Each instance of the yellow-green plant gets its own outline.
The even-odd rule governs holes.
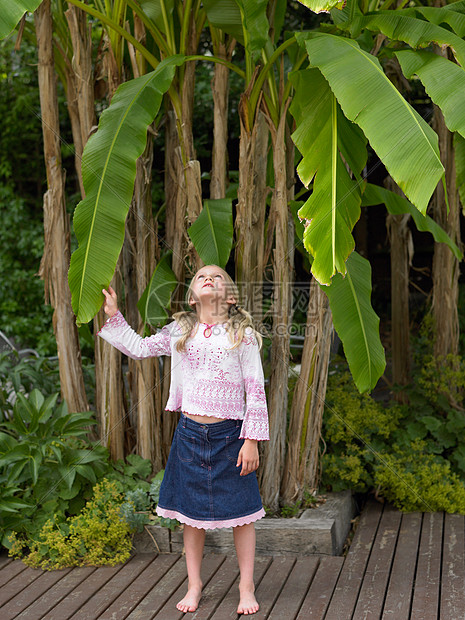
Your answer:
[[[134,531],[122,516],[120,509],[123,502],[123,496],[118,490],[117,483],[105,479],[95,485],[92,499],[88,501],[82,512],[61,522],[51,519],[45,523],[35,540],[30,541],[13,534],[10,538],[12,545],[9,554],[14,557],[21,557],[28,566],[50,570],[72,566],[105,565],[114,565],[126,561],[130,556],[132,545],[132,535]]]

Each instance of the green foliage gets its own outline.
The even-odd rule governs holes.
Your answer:
[[[392,454],[383,455],[383,463],[376,468],[374,479],[379,492],[397,508],[407,511],[442,511],[465,514],[465,487],[463,482],[456,473],[452,472],[450,463],[425,452],[426,443],[418,440],[411,443],[408,449],[394,445]]]
[[[27,397],[21,392],[14,393],[16,400],[12,409],[3,410],[3,419],[0,423],[0,478],[3,489],[4,501],[0,503],[0,529],[3,545],[7,544],[7,536],[12,530],[32,534],[54,514],[76,513],[81,509],[93,486],[108,470],[108,452],[102,445],[88,443],[85,438],[90,426],[96,423],[91,412],[69,413],[64,402],[57,405],[58,393],[46,397],[36,388]],[[25,505],[22,510],[15,508],[14,501]]]
[[[177,520],[166,518],[156,516],[155,511],[159,498],[159,492],[164,473],[162,469],[152,480],[150,485],[147,484],[148,489],[139,487],[127,492],[125,496],[125,501],[121,507],[121,513],[131,528],[140,532],[143,530],[145,525],[157,523],[162,526],[174,530],[179,524]]]
[[[12,536],[10,554],[15,557],[21,557],[28,566],[50,570],[73,566],[86,566],[113,565],[126,561],[130,556],[132,545],[132,536],[133,530],[121,515],[120,510],[123,498],[115,483],[105,479],[95,485],[92,499],[86,503],[85,507],[79,514],[63,520],[59,518],[48,519],[39,532],[37,537],[26,541],[24,537]]]
[[[322,484],[337,490],[348,488],[362,492],[374,489],[399,508],[405,510],[442,510],[454,512],[465,510],[465,450],[462,443],[465,421],[463,410],[464,364],[453,356],[437,359],[425,356],[414,387],[409,388],[409,404],[384,406],[367,395],[359,395],[348,373],[336,373],[329,378],[323,432],[326,448],[322,461],[323,471]]]
[[[44,303],[44,284],[37,276],[43,251],[43,231],[41,225],[23,200],[14,195],[12,188],[0,185],[0,218],[2,222],[0,229],[0,289],[4,292],[0,297],[0,329],[21,348],[32,347],[42,353],[51,355],[57,350],[51,327],[52,308]]]

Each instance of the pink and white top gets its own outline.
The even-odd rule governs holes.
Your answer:
[[[175,345],[181,334],[181,328],[175,321],[163,327],[157,334],[144,338],[137,334],[128,324],[119,310],[114,316],[107,320],[98,335],[128,356],[135,359],[166,355],[172,357],[170,390],[166,410],[181,411],[189,414],[243,420],[240,438],[269,440],[268,417],[263,372],[258,343],[251,329],[247,329],[243,342],[234,350],[224,324],[210,327],[201,323],[186,344],[185,352],[178,352]]]

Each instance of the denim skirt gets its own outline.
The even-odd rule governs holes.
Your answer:
[[[200,424],[182,414],[175,432],[160,491],[157,514],[161,516],[176,519],[182,523],[203,529],[211,529],[244,525],[259,519],[265,515],[260,497],[256,473],[252,472],[246,476],[240,476],[241,466],[236,466],[238,454],[245,440],[239,438],[243,420],[228,420],[207,424]]]

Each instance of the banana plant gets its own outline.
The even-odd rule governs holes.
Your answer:
[[[184,58],[179,56],[166,59],[154,71],[129,82],[123,83],[116,92],[109,108],[102,113],[98,131],[88,140],[83,156],[83,181],[87,197],[75,208],[74,227],[79,244],[78,248],[72,255],[69,276],[70,289],[72,293],[72,303],[78,324],[85,323],[93,318],[101,306],[101,290],[111,281],[124,238],[124,223],[131,201],[133,191],[137,159],[145,148],[148,127],[153,121],[160,107],[163,95],[171,86],[176,66],[184,62]]]

